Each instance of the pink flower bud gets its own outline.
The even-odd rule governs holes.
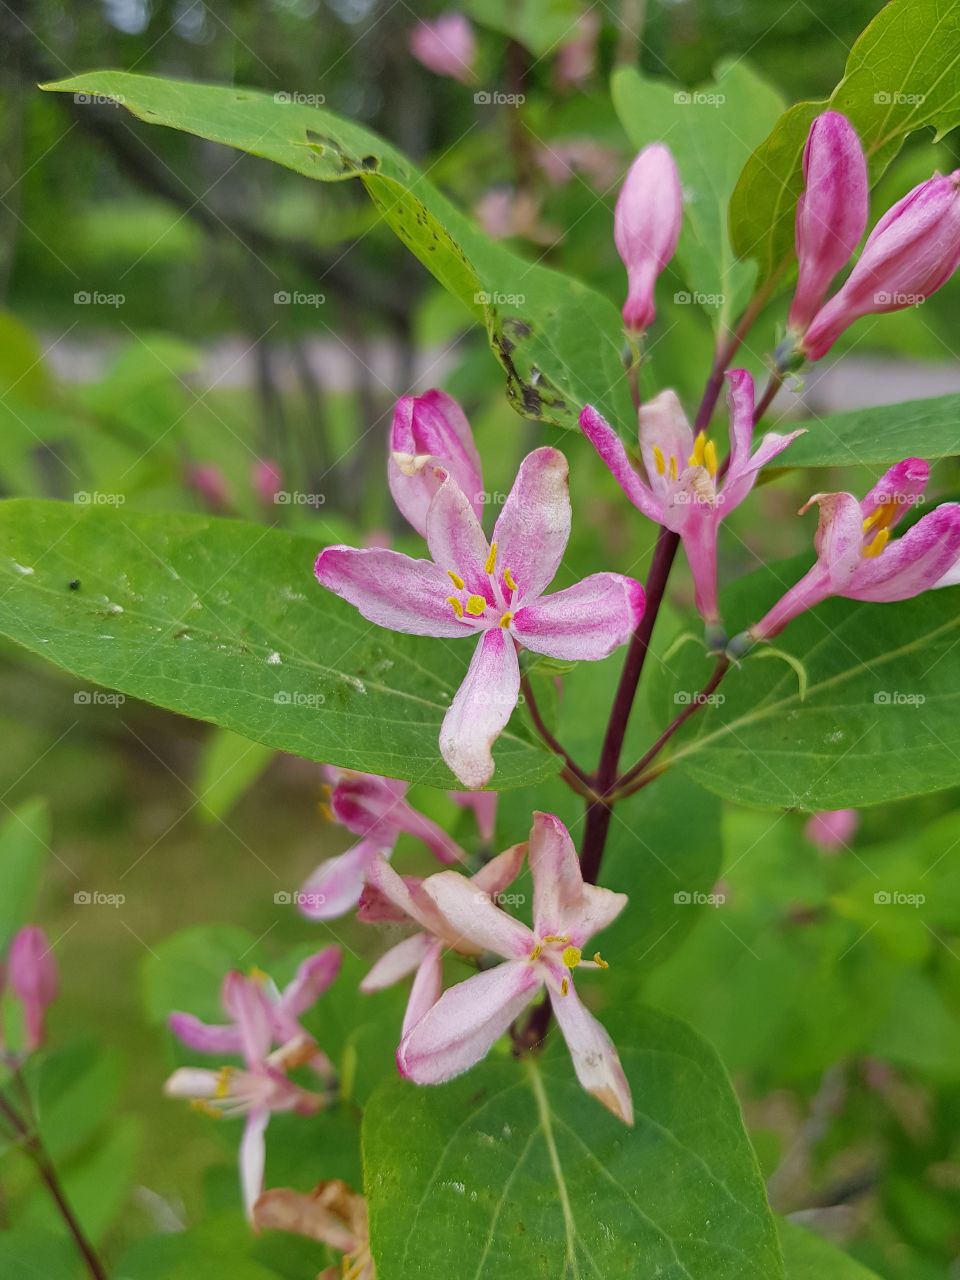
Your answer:
[[[808,359],[815,360],[826,354],[841,334],[860,316],[898,310],[922,302],[946,282],[960,261],[960,169],[947,176],[937,174],[912,190],[883,216],[868,238],[860,258],[840,291],[817,313],[801,344]]]
[[[803,160],[805,190],[798,203],[796,219],[796,242],[799,265],[797,286],[789,316],[789,327],[799,334],[803,333],[821,305],[831,282],[848,261],[864,233],[869,209],[868,181],[866,161],[856,131],[844,115],[827,111],[813,121],[807,138]]]
[[[57,996],[59,971],[43,930],[38,926],[26,926],[16,934],[11,944],[8,961],[10,986],[23,1004],[27,1049],[32,1052],[44,1042],[44,1012]]]
[[[276,495],[282,487],[283,478],[278,464],[274,461],[258,458],[253,466],[252,473],[253,486],[260,501],[265,505],[272,505]]]
[[[581,86],[593,73],[595,67],[598,39],[601,31],[602,21],[597,11],[590,9],[578,18],[572,39],[563,44],[557,54],[554,70],[554,83],[559,88],[575,88]]]
[[[623,318],[627,329],[638,332],[646,330],[655,318],[654,287],[658,276],[675,252],[682,221],[682,193],[679,175],[670,150],[665,145],[657,143],[644,148],[636,158],[625,179],[615,208],[614,237],[617,250],[627,269],[628,293],[623,309]]]
[[[813,814],[805,825],[804,832],[807,839],[825,853],[836,853],[851,841],[859,825],[859,815],[856,809],[843,809],[834,811],[824,811]]]
[[[226,478],[220,468],[213,464],[198,464],[189,466],[186,477],[188,486],[196,492],[208,506],[216,511],[230,506],[230,494]]]
[[[460,13],[446,13],[431,21],[422,21],[410,32],[409,45],[411,54],[426,67],[437,74],[452,77],[466,84],[474,80],[473,65],[476,54],[476,43],[473,28],[468,19]]]

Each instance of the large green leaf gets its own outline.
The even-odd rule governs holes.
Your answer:
[[[786,1221],[781,1221],[778,1225],[781,1246],[786,1266],[786,1280],[880,1280],[875,1273],[868,1270],[826,1241],[815,1235]]]
[[[107,70],[66,79],[44,87],[113,98],[148,123],[165,125],[263,157],[322,182],[359,178],[387,223],[442,284],[486,324],[492,349],[507,373],[509,395],[516,408],[526,416],[574,427],[583,404],[593,402],[614,420],[629,418],[631,401],[621,362],[622,326],[613,304],[582,284],[551,269],[528,262],[488,238],[409,161],[377,135],[328,111],[273,95],[227,86],[200,85]]]
[[[313,759],[439,786],[454,783],[437,749],[440,722],[465,672],[474,646],[398,635],[366,623],[355,610],[315,584],[311,567],[319,545],[308,538],[244,523],[193,515],[145,515],[109,508],[13,499],[0,505],[0,632],[76,675],[199,719],[212,721],[252,740]],[[497,787],[521,785],[554,772],[556,758],[508,728],[497,745]]]
[[[956,93],[957,70],[960,65],[960,0],[891,0],[868,26],[850,52],[844,76],[827,101],[799,103],[789,109],[747,163],[731,198],[730,224],[733,247],[739,257],[758,262],[760,284],[779,274],[793,258],[794,213],[802,185],[802,151],[812,118],[828,108],[847,114],[857,129],[869,159],[872,181],[876,181],[912,131],[932,126],[940,136],[960,123],[960,96]]]
[[[715,80],[690,91],[661,79],[647,78],[630,66],[615,71],[612,83],[613,102],[633,145],[639,148],[655,141],[667,141],[676,160],[684,189],[684,225],[677,256],[691,292],[676,295],[678,301],[697,303],[712,313],[718,326],[727,326],[747,302],[756,272],[755,267],[737,260],[730,246],[727,224],[728,205],[737,179],[752,150],[757,147],[783,111],[782,97],[741,60],[719,66]]]
[[[850,465],[887,465],[900,460],[906,455],[917,455],[931,460],[960,454],[960,396],[952,394],[922,400],[860,409],[814,418],[807,423],[808,431],[777,459],[774,465],[786,467],[820,467]]]
[[[725,701],[696,714],[680,737],[673,761],[706,787],[743,804],[814,810],[874,804],[957,785],[960,744],[960,673],[955,656],[960,633],[959,590],[946,589],[894,604],[868,604],[834,598],[792,622],[775,644],[804,663],[809,683],[802,698],[796,672],[778,659],[750,657],[728,675],[720,689]],[[756,623],[775,599],[801,576],[809,560],[780,563],[736,584],[725,597],[725,617],[732,632]],[[674,691],[694,691],[703,685],[703,655],[687,645],[657,693],[664,708],[674,707]]]
[[[636,1127],[629,1131],[580,1090],[561,1042],[542,1061],[487,1061],[462,1078],[439,1088],[419,1088],[396,1079],[380,1087],[367,1106],[362,1133],[377,1280],[407,1280],[414,1275],[464,1275],[476,1280],[587,1280],[777,1280],[783,1273],[773,1222],[732,1090],[716,1055],[682,1023],[636,1007],[603,1016],[618,1046],[637,1109]]]

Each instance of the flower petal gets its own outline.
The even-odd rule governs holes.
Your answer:
[[[273,1011],[270,999],[257,981],[237,971],[230,971],[224,978],[221,993],[222,1004],[237,1025],[241,1041],[242,1052],[248,1066],[252,1068],[263,1062],[270,1050],[273,1039]]]
[[[443,568],[424,560],[415,560],[394,551],[378,548],[355,549],[344,546],[332,546],[321,552],[315,564],[315,574],[321,584],[356,607],[364,618],[383,627],[408,634],[425,635],[443,638],[458,636],[469,630],[458,619],[447,599],[451,593],[451,582]]]
[[[420,1084],[440,1083],[463,1073],[482,1058],[533,998],[542,981],[532,966],[524,962],[509,962],[478,974],[447,990],[424,1016],[405,1034],[397,1052],[397,1064],[402,1075]]]
[[[863,519],[859,502],[853,495],[845,492],[815,494],[801,510],[806,511],[813,502],[819,504],[819,520],[815,543],[819,563],[826,572],[831,590],[842,595],[846,586],[862,562],[863,534]]]
[[[434,470],[439,463],[452,475],[471,503],[478,519],[482,513],[483,484],[481,463],[468,420],[458,402],[442,391],[433,388],[421,396],[403,396],[396,404],[390,434],[390,457],[388,461],[388,483],[397,507],[418,533],[425,537],[427,512],[440,482]]]
[[[529,842],[529,859],[534,886],[534,926],[537,937],[568,936],[573,944],[579,947],[614,920],[628,903],[627,895],[583,882],[579,859],[566,826],[554,815],[536,812]]]
[[[368,993],[386,988],[401,980],[419,967],[431,948],[433,940],[425,932],[419,932],[404,939],[388,950],[371,968],[360,983],[360,991]]]
[[[666,389],[641,406],[638,412],[638,434],[641,454],[651,489],[656,498],[662,501],[672,481],[689,466],[694,446],[694,434],[679,399],[673,390]]]
[[[471,883],[477,888],[489,894],[493,897],[509,885],[519,873],[527,853],[527,843],[523,842],[512,847],[493,858],[472,877]]]
[[[461,939],[475,950],[493,952],[509,960],[518,960],[529,955],[535,945],[534,937],[528,928],[495,905],[490,896],[471,879],[456,872],[449,871],[439,873],[424,880],[422,890],[433,902],[445,922],[450,937]]]
[[[734,472],[746,463],[750,455],[754,429],[755,395],[754,381],[749,372],[743,369],[735,369],[726,372],[729,415],[730,459],[728,471]]]
[[[441,943],[435,939],[429,947],[425,956],[416,973],[411,989],[402,1025],[402,1035],[406,1035],[426,1014],[437,1003],[442,991],[442,962]]]
[[[295,1019],[312,1007],[336,978],[341,968],[343,956],[339,946],[330,946],[304,960],[298,967],[294,977],[283,990],[278,1007],[283,1015]]]
[[[330,796],[330,807],[335,819],[355,835],[363,837],[379,832],[382,836],[393,828],[390,839],[395,839],[396,817],[409,783],[388,779],[381,776],[343,770],[338,772]]]
[[[467,862],[467,856],[464,850],[436,823],[405,803],[398,817],[398,829],[420,840],[434,855],[440,861],[448,865]]]
[[[168,1026],[183,1044],[200,1052],[221,1055],[240,1054],[242,1046],[240,1033],[236,1025],[208,1025],[189,1013],[173,1012],[168,1016]]]
[[[501,573],[509,569],[517,586],[516,603],[535,600],[552,581],[559,567],[569,538],[571,523],[567,460],[559,450],[543,446],[525,457],[495,526],[492,541],[497,547],[497,565]]]
[[[297,900],[298,909],[307,919],[318,920],[334,919],[355,907],[359,901],[365,878],[377,853],[387,856],[393,851],[389,848],[385,849],[372,840],[362,840],[344,853],[320,864],[304,883]]]
[[[449,791],[448,796],[458,806],[471,809],[474,814],[479,835],[484,842],[493,841],[495,831],[498,796],[495,791],[477,793],[466,791]]]
[[[551,657],[570,660],[593,660],[605,658],[628,639],[643,616],[645,601],[643,586],[633,579],[614,573],[598,573],[588,577],[573,586],[539,598],[536,602],[517,610],[511,624],[511,631],[526,648]]]
[[[784,451],[797,438],[807,432],[802,428],[788,434],[766,433],[754,453],[738,462],[736,469],[731,465],[725,482],[718,497],[721,518],[725,518],[744,501],[752,489],[762,468]]]
[[[517,702],[520,685],[519,665],[514,641],[503,628],[492,628],[483,634],[461,686],[446,713],[440,731],[439,744],[442,757],[461,783],[472,788],[485,787],[494,772],[494,763],[491,752],[492,745],[508,722]]]
[[[246,1216],[252,1223],[254,1207],[263,1190],[266,1151],[265,1146],[265,1133],[270,1117],[269,1108],[259,1107],[248,1112],[238,1155],[242,1196]]]
[[[892,529],[923,496],[929,479],[930,467],[925,460],[918,458],[907,458],[891,467],[869,492],[861,504],[861,514],[866,519],[882,506],[887,508],[884,526]]]
[[[193,1067],[176,1069],[164,1083],[163,1090],[165,1096],[188,1099],[204,1099],[216,1097],[222,1081],[222,1072]]]
[[[552,981],[549,987],[552,1007],[569,1049],[577,1077],[584,1089],[595,1097],[615,1116],[630,1127],[634,1121],[631,1092],[614,1045],[607,1032],[581,1002],[571,981],[564,996]]]
[[[445,598],[455,589],[449,573],[455,573],[463,579],[469,592],[492,602],[493,598],[488,576],[485,571],[489,548],[485,535],[468,499],[451,474],[439,470],[442,479],[427,515],[426,537],[431,556],[443,572],[446,584]],[[467,626],[461,622],[461,631]]]
[[[582,430],[614,477],[630,502],[649,518],[659,523],[661,519],[661,504],[631,464],[624,445],[618,434],[594,408],[588,405],[582,410],[579,420]]]
[[[924,517],[901,537],[887,546],[879,556],[862,559],[859,569],[843,593],[850,598],[865,601],[884,602],[908,599],[935,586],[960,557],[960,503],[944,503]]]

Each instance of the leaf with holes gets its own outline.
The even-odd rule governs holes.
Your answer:
[[[456,783],[438,754],[440,722],[465,673],[474,645],[402,635],[370,625],[353,608],[316,585],[311,568],[321,541],[241,522],[194,515],[143,515],[112,508],[26,500],[0,502],[0,632],[78,676],[199,719],[210,721],[260,743],[324,762],[443,787]],[[531,782],[555,772],[558,760],[533,742],[508,728],[496,748],[498,788]]]

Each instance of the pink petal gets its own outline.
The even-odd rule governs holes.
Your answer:
[[[473,65],[476,54],[476,44],[473,28],[468,18],[458,12],[443,13],[431,21],[420,21],[409,35],[409,46],[411,54],[426,67],[437,74],[454,78],[468,84],[473,77]]]
[[[262,1107],[253,1109],[247,1115],[238,1155],[243,1204],[248,1221],[253,1221],[253,1208],[263,1191],[266,1152],[265,1147],[265,1133],[270,1117],[269,1109]]]
[[[685,552],[694,582],[696,608],[709,625],[719,622],[717,574],[718,541],[718,525],[722,515],[719,506],[692,503],[687,508],[688,515],[680,530]]]
[[[283,1015],[295,1019],[311,1008],[336,978],[341,968],[343,956],[339,946],[330,946],[304,960],[299,966],[294,977],[284,989],[279,1002],[279,1008]]]
[[[569,937],[572,944],[579,947],[614,920],[628,903],[626,895],[583,882],[578,856],[567,828],[553,815],[537,812],[534,817],[529,844],[529,859],[534,885],[534,918],[536,935],[540,938],[551,936]]]
[[[360,983],[360,990],[367,993],[384,989],[403,979],[419,967],[433,945],[433,941],[427,933],[419,932],[403,940],[388,950],[371,968]]]
[[[787,434],[767,433],[762,438],[755,452],[734,470],[732,464],[718,499],[721,518],[725,518],[743,502],[753,488],[762,468],[784,451],[796,439],[807,432],[802,428]]]
[[[819,523],[815,538],[818,561],[826,572],[831,592],[843,595],[847,584],[858,570],[862,560],[863,536],[863,519],[860,504],[851,493],[837,492],[813,495],[802,510],[806,511],[813,502],[819,504]]]
[[[399,818],[398,829],[420,840],[434,855],[440,861],[448,865],[467,862],[467,854],[437,823],[405,804]]]
[[[681,403],[674,390],[666,389],[641,406],[638,412],[638,435],[641,454],[651,490],[661,503],[670,489],[672,475],[677,477],[687,469],[694,446],[694,435]],[[665,468],[662,474],[655,449],[659,449]],[[676,466],[671,468],[671,459]]]
[[[510,848],[493,858],[472,877],[471,883],[477,888],[494,897],[511,883],[519,873],[527,853],[527,843],[521,843]]]
[[[330,797],[330,808],[336,820],[357,836],[368,836],[375,832],[384,835],[389,831],[391,842],[395,837],[397,822],[396,817],[409,784],[379,776],[343,770],[337,773]]]
[[[568,484],[568,465],[565,456],[554,448],[542,447],[524,457],[513,486],[496,523],[492,539],[497,547],[497,564],[500,574],[510,570],[517,587],[517,604],[535,600],[552,581],[561,562],[570,533],[571,513]]]
[[[910,457],[891,467],[872,488],[861,504],[861,513],[865,520],[880,506],[892,506],[892,512],[884,523],[892,529],[923,498],[929,478],[930,466],[924,459]]]
[[[192,1100],[212,1098],[216,1097],[222,1083],[222,1072],[201,1068],[189,1067],[177,1069],[164,1083],[163,1090],[165,1096]]]
[[[439,941],[434,941],[429,947],[425,956],[416,973],[411,989],[402,1025],[403,1037],[416,1025],[437,1002],[442,992],[442,962],[441,945]]]
[[[514,642],[504,629],[492,628],[484,633],[472,659],[466,675],[445,716],[440,731],[439,746],[443,759],[462,784],[475,788],[485,787],[495,770],[491,747],[508,722],[517,702],[520,685],[519,665]]]
[[[661,519],[661,506],[650,488],[641,478],[631,464],[624,445],[619,436],[593,407],[588,405],[582,410],[579,420],[581,428],[632,504],[650,519],[659,523]]]
[[[442,391],[433,389],[420,396],[405,396],[396,403],[390,435],[390,457],[388,463],[388,482],[397,507],[419,534],[425,537],[427,512],[440,483],[435,471],[438,464],[450,473],[469,500],[479,520],[483,510],[483,484],[481,463],[468,420],[458,402]]]
[[[573,586],[539,598],[535,603],[516,611],[510,629],[526,648],[551,657],[569,660],[592,660],[604,658],[629,639],[643,615],[645,602],[644,588],[633,579],[612,573],[598,573],[588,577]]]
[[[433,902],[445,922],[447,935],[460,938],[476,951],[491,951],[509,960],[518,960],[530,955],[535,946],[535,939],[528,928],[495,905],[490,896],[471,879],[449,870],[427,878],[423,883],[423,891]]]
[[[168,1026],[183,1044],[200,1052],[221,1055],[240,1054],[242,1045],[240,1033],[236,1025],[208,1025],[189,1013],[173,1012],[168,1016]]]
[[[493,841],[495,830],[498,796],[496,792],[478,792],[451,791],[447,793],[453,802],[459,806],[471,809],[474,814],[479,835],[484,842]]]
[[[451,582],[444,569],[427,561],[415,560],[394,551],[377,548],[354,549],[343,546],[332,546],[321,552],[315,564],[315,573],[321,584],[355,606],[364,618],[386,628],[405,633],[438,637],[456,637],[468,630],[458,620],[447,599],[451,592]]]
[[[469,501],[451,474],[441,473],[443,477],[428,512],[426,537],[430,553],[435,563],[443,571],[446,582],[445,595],[448,596],[456,590],[449,575],[452,571],[464,580],[469,591],[492,601],[492,594],[485,566],[489,553],[488,543]],[[461,631],[467,628],[461,623]]]
[[[243,1055],[249,1067],[253,1068],[263,1062],[270,1050],[273,1040],[273,1011],[270,999],[256,980],[236,971],[231,971],[225,977],[221,993],[224,1008],[236,1023],[240,1036]]]
[[[392,904],[401,919],[405,917],[413,920],[429,933],[435,933],[442,923],[431,898],[423,891],[423,885],[427,882],[399,876],[383,857],[377,857],[371,864],[367,874],[367,883],[370,888]]]
[[[750,636],[756,640],[768,640],[778,635],[792,619],[814,607],[833,594],[827,568],[820,561],[786,592],[759,622],[750,628]]]
[[[628,1126],[632,1126],[634,1121],[631,1092],[614,1045],[606,1031],[581,1002],[571,981],[567,987],[567,994],[563,995],[551,981],[550,994],[552,1007],[569,1049],[577,1077],[584,1089],[595,1097],[614,1115]]]
[[[751,451],[754,428],[755,393],[753,377],[746,370],[737,369],[726,372],[729,415],[730,456],[729,471],[733,472],[745,464]]]
[[[813,814],[804,826],[804,836],[824,852],[833,853],[849,843],[852,839],[859,825],[859,812],[855,809],[843,809],[832,811],[823,811]]]
[[[960,503],[945,503],[924,517],[900,538],[887,546],[878,557],[862,559],[859,568],[842,594],[857,600],[883,602],[907,599],[935,586],[960,557]]]
[[[299,911],[309,919],[318,920],[334,919],[355,907],[359,900],[367,872],[378,852],[389,856],[391,849],[384,849],[372,840],[362,840],[343,854],[323,862],[303,884],[297,903]]]
[[[446,991],[432,1007],[403,1038],[397,1052],[397,1063],[401,1074],[419,1084],[437,1084],[462,1074],[482,1058],[533,998],[541,986],[541,980],[531,965],[524,962],[509,962],[478,974]]]

